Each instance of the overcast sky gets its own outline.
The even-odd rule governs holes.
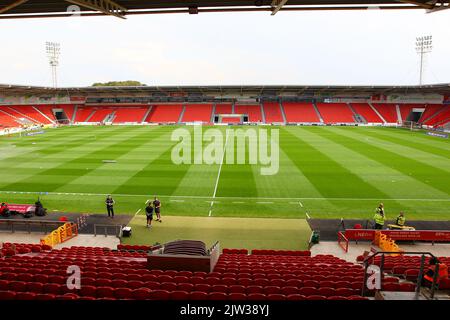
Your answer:
[[[0,20],[0,83],[39,85],[51,85],[51,74],[45,52],[45,41],[60,42],[62,51],[58,73],[60,86],[86,86],[96,82],[119,80],[137,80],[149,85],[209,85],[254,84],[343,85],[395,85],[418,84],[419,60],[415,50],[415,36],[432,34],[434,47],[426,64],[425,83],[450,83],[450,10],[427,14],[421,10],[393,11],[370,10],[355,12],[280,12],[274,17],[267,12],[249,13],[200,14],[194,15],[183,14],[131,16],[126,20],[110,17],[100,17],[9,20]]]

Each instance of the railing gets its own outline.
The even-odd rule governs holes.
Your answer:
[[[374,260],[375,256],[381,255],[381,262],[379,267],[380,269],[380,279],[382,279],[385,259],[385,254],[390,255],[394,254],[398,255],[398,252],[384,251],[379,251],[370,256],[366,257],[363,262],[365,271],[364,272],[364,279],[361,296],[365,296],[367,277],[367,270],[369,266],[370,261]],[[415,300],[418,300],[424,272],[425,264],[425,256],[436,257],[432,253],[428,252],[403,252],[400,254],[405,255],[409,254],[416,255],[421,255],[421,263],[416,285],[415,296]],[[430,297],[434,299],[434,294],[436,286],[438,273],[439,270],[438,267],[435,271],[431,288],[431,293]],[[380,282],[380,286],[383,284]]]
[[[106,237],[109,235],[108,230],[113,228],[114,234],[112,234],[119,238],[122,236],[122,226],[120,225],[116,225],[98,224],[94,224],[94,236],[97,236],[97,234],[100,233],[96,230],[99,229],[103,228],[105,237]]]
[[[343,232],[338,232],[338,243],[341,248],[347,253],[348,252],[349,242],[349,241],[345,236]]]
[[[0,219],[0,227],[5,225],[9,227],[11,232],[13,233],[16,231],[26,231],[31,234],[32,230],[32,226],[38,226],[41,231],[45,234],[54,229],[64,224],[64,222],[57,221],[39,220],[26,220],[6,219]],[[25,226],[24,230],[18,230],[17,226]]]

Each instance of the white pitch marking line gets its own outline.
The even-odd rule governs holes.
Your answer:
[[[170,199],[171,202],[185,202],[185,200],[174,199]]]
[[[303,206],[302,202],[299,202],[299,204],[303,209]]]
[[[306,215],[308,219],[312,219],[311,218],[307,212],[306,211]]]
[[[262,204],[273,204],[273,202],[259,201],[261,202],[257,202],[255,203]]]
[[[214,199],[216,196],[217,189],[221,171],[225,154],[228,138],[228,134],[227,133],[223,151],[223,152],[219,168],[218,173],[216,180],[214,191],[212,199],[208,216],[211,217],[212,213],[212,209],[214,204]]]
[[[378,198],[343,198],[311,197],[307,198],[275,197],[265,198],[255,197],[215,197],[215,199],[225,199],[223,200],[232,199],[256,200],[260,199],[273,200],[316,200],[321,201],[325,200],[340,201],[373,201],[378,202],[381,200]],[[427,198],[391,198],[387,199],[380,199],[383,201],[409,201],[432,202],[450,202],[450,198],[437,198],[433,199]],[[57,195],[57,193],[53,192],[43,192],[21,191],[4,191],[0,190],[0,194],[34,194]],[[210,199],[213,197],[207,196],[194,196],[172,195],[160,195],[159,198],[174,198],[197,199]],[[109,194],[95,193],[64,193],[64,195],[68,195],[73,196],[73,195],[92,196],[106,196]],[[114,194],[114,196],[119,197],[145,197],[145,194]]]
[[[135,216],[138,214],[140,214],[138,213],[142,210],[140,209],[136,211]]]
[[[231,203],[237,204],[241,204],[246,202],[240,201],[235,201]]]

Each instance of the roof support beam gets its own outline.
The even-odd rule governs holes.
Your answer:
[[[92,10],[101,12],[107,15],[111,15],[120,18],[125,19],[125,14],[127,10],[126,8],[118,4],[111,0],[66,0],[66,1]]]
[[[4,13],[28,1],[29,0],[18,0],[5,7],[1,8],[0,9],[0,14]]]
[[[271,4],[271,5],[273,9],[271,14],[272,16],[276,14],[288,1],[289,0],[273,0]]]

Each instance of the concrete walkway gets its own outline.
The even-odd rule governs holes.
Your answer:
[[[370,251],[371,245],[369,242],[360,242],[356,244],[350,241],[348,251],[347,253],[340,247],[336,241],[322,241],[318,244],[314,245],[311,249],[311,253],[313,256],[319,254],[331,254],[338,257],[350,262],[356,262],[357,256],[362,255],[366,251]],[[408,251],[421,252],[430,252],[436,256],[450,256],[450,244],[436,244],[432,245],[431,243],[418,243],[414,244],[410,244],[406,245],[401,244],[399,245],[402,250],[406,252]]]
[[[60,249],[65,247],[78,246],[106,247],[112,249],[117,249],[117,245],[121,243],[118,237],[112,236],[105,237],[104,235],[100,235],[96,236],[92,235],[80,234],[78,236],[63,243],[59,244],[54,247],[56,249]],[[21,243],[36,244],[40,244],[40,239],[46,236],[42,233],[21,233],[23,232],[8,233],[0,232],[0,242]]]

